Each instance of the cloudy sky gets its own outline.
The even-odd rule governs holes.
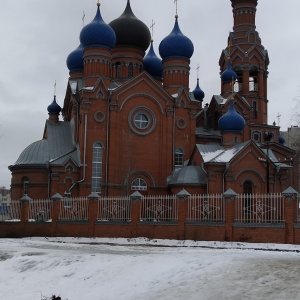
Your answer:
[[[0,147],[0,186],[10,187],[10,176],[7,166],[14,163],[23,149],[30,144],[42,138],[45,121],[48,117],[47,106],[53,101],[54,83],[57,82],[57,101],[62,106],[68,79],[68,70],[65,63],[67,55],[79,45],[79,34],[83,24],[82,20],[83,10],[85,14],[85,25],[95,17],[97,0],[53,0],[49,1],[33,0],[24,0],[17,2],[9,0],[1,0],[0,25],[1,46],[0,51]],[[288,126],[296,124],[290,122],[295,106],[295,98],[300,95],[300,20],[299,16],[300,6],[299,0],[289,0],[285,3],[279,0],[259,0],[256,22],[263,44],[269,52],[270,61],[268,86],[269,110],[269,123],[278,122],[277,114],[281,114],[280,123],[282,130],[287,130]],[[178,0],[179,23],[182,32],[194,42],[195,50],[191,63],[191,73],[190,88],[194,90],[197,74],[197,64],[200,64],[200,84],[206,95],[204,102],[209,102],[212,96],[220,93],[220,85],[218,61],[222,50],[226,47],[227,37],[233,26],[233,20],[230,0]],[[175,6],[173,0],[131,0],[131,6],[136,16],[149,26],[154,19],[154,40],[156,52],[160,41],[171,32],[174,24]],[[107,23],[120,16],[126,5],[127,0],[101,0],[101,15]]]

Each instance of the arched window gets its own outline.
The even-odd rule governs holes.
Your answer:
[[[174,161],[175,167],[182,167],[183,165],[183,151],[180,149],[176,149],[175,152]]]
[[[252,182],[248,180],[244,182],[243,186],[243,190],[244,194],[250,195],[251,193],[252,195]]]
[[[23,188],[23,195],[26,196],[28,195],[29,185],[29,179],[28,177],[24,177],[22,180]]]
[[[91,192],[97,193],[101,193],[102,173],[102,167],[103,151],[103,147],[100,142],[96,142],[93,146],[93,151],[92,170],[92,185]]]
[[[252,103],[253,117],[253,119],[257,119],[257,103],[258,102],[254,101]]]
[[[129,78],[133,77],[133,63],[129,63],[128,68],[128,76]]]
[[[147,184],[145,180],[141,178],[138,178],[134,180],[131,184],[131,190],[140,191],[147,191]]]
[[[121,64],[122,63],[118,62],[115,64],[116,70],[116,78],[120,78],[121,76]]]

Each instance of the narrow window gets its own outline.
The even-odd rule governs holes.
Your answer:
[[[133,63],[129,63],[128,68],[128,76],[129,78],[133,77]]]
[[[175,160],[174,164],[175,162],[175,167],[182,167],[183,165],[183,151],[180,149],[176,149],[175,151],[175,155],[174,160]]]
[[[253,119],[257,119],[257,102],[255,101],[254,100],[252,105],[253,113]]]
[[[121,65],[118,61],[115,65],[116,67],[116,78],[120,78],[121,76]]]
[[[96,142],[93,146],[93,151],[92,170],[92,185],[91,192],[96,193],[101,193],[102,173],[102,166],[103,152],[103,148],[101,144],[102,143]]]
[[[29,181],[29,180],[26,176],[23,180],[23,195],[26,196],[28,195]]]
[[[138,178],[134,180],[131,184],[131,190],[140,191],[147,191],[147,184],[145,180],[141,178]]]

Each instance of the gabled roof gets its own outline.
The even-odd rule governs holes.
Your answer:
[[[227,163],[231,161],[244,147],[248,145],[249,142],[245,142],[243,143],[237,144],[231,148],[228,149],[223,147],[218,144],[197,144],[196,146],[203,159],[204,163]]]

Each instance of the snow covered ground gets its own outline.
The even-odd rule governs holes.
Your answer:
[[[186,299],[190,300],[227,299],[235,300],[244,299],[294,299],[300,299],[299,275],[300,271],[300,245],[283,245],[207,242],[135,239],[92,239],[58,238],[28,238],[26,239],[0,239],[0,299],[17,300],[40,300],[43,296],[60,295],[63,300],[134,300],[138,299],[149,300],[169,300]]]

